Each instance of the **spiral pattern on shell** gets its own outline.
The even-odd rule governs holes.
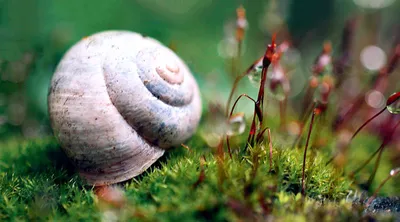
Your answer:
[[[143,172],[161,156],[167,148],[178,145],[188,139],[196,130],[201,114],[201,104],[199,90],[196,82],[186,65],[175,53],[155,40],[136,33],[125,31],[106,31],[84,38],[70,49],[63,57],[52,79],[48,99],[50,119],[53,130],[67,156],[73,161],[82,176],[88,184],[97,185],[111,184],[127,180]]]

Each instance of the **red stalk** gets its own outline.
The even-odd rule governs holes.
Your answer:
[[[246,94],[241,94],[236,100],[234,103],[234,104],[229,115],[229,119],[232,116],[235,108],[240,99],[243,97],[247,98],[253,102],[255,106],[255,112],[254,117],[255,116],[256,113],[260,113],[262,111],[256,111],[259,110],[259,106],[257,104],[255,100]],[[226,139],[227,143],[228,151],[231,159],[232,159],[231,148],[230,150],[229,136],[227,135]],[[253,117],[253,122],[254,120],[254,118]]]
[[[302,188],[301,193],[304,197],[305,195],[305,191],[306,187],[305,182],[305,175],[306,161],[307,151],[309,143],[310,138],[311,136],[313,125],[315,117],[316,114],[317,116],[320,112],[321,111],[317,108],[314,108],[312,115],[310,124],[307,138],[304,152],[303,161],[302,178]]]

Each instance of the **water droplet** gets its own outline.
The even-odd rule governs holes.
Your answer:
[[[273,69],[267,73],[267,76],[269,80],[268,85],[269,95],[270,95],[275,99],[279,101],[283,101],[286,97],[288,94],[290,90],[290,84],[283,71],[280,67],[281,66],[275,66],[277,67],[273,67]]]
[[[390,113],[395,114],[400,114],[400,93],[396,93],[389,97],[387,105],[387,109]]]
[[[223,108],[220,105],[216,104],[210,104],[209,109],[210,110],[205,120],[205,124],[203,128],[201,128],[200,133],[201,136],[207,144],[208,146],[213,147],[217,147],[219,143],[223,138],[223,137],[226,133],[227,129],[227,123]]]
[[[293,69],[287,73],[287,77],[289,80],[290,92],[288,96],[290,97],[288,98],[293,98],[297,96],[304,91],[302,90],[304,89],[306,84],[308,84],[307,79],[307,78],[304,74],[302,69],[300,68],[295,68],[297,69]]]
[[[394,168],[396,169],[392,169],[390,172],[390,174],[392,177],[397,175],[400,171],[400,168]]]
[[[284,84],[282,81],[276,80],[271,80],[269,86],[270,95],[275,99],[279,101],[283,101],[286,97],[286,93],[285,89]]]
[[[261,77],[262,73],[262,66],[256,66],[248,75],[249,80],[252,85],[257,88],[260,86]]]
[[[233,136],[242,134],[245,130],[245,124],[244,113],[238,113],[236,114],[231,116],[228,122],[228,126],[226,134],[229,136]]]

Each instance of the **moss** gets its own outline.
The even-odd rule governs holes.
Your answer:
[[[330,166],[324,167],[328,157],[327,153],[311,149],[308,156],[306,176],[307,180],[307,197],[304,201],[299,193],[301,184],[302,150],[280,147],[278,140],[274,146],[272,170],[270,173],[268,152],[263,146],[251,148],[244,157],[234,154],[231,160],[227,155],[224,162],[217,161],[212,150],[206,147],[197,135],[187,144],[191,149],[177,148],[169,152],[142,175],[123,184],[126,191],[127,204],[121,209],[102,205],[94,194],[92,187],[88,187],[83,184],[53,138],[27,141],[12,139],[1,145],[2,151],[0,158],[0,220],[64,220],[81,221],[102,219],[111,220],[117,217],[123,220],[152,221],[224,221],[242,218],[263,219],[270,217],[278,220],[292,220],[305,221],[318,218],[333,219],[361,219],[361,211],[345,200],[352,188],[352,183],[342,171]],[[394,183],[388,183],[384,192],[390,192],[397,189]],[[200,172],[204,170],[204,179],[199,181]],[[365,150],[363,145],[353,147],[358,150]],[[382,168],[386,169],[389,165],[385,162]]]

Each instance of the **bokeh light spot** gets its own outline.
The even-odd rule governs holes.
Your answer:
[[[366,101],[369,106],[375,108],[383,108],[385,105],[385,100],[386,102],[384,95],[380,92],[376,90],[370,90],[366,95]]]
[[[390,6],[391,4],[395,2],[395,0],[353,0],[356,5],[363,8],[380,9]]]
[[[380,48],[376,46],[372,45],[366,47],[361,51],[360,58],[361,62],[365,68],[369,70],[374,71],[381,69],[385,64],[387,59],[385,52]]]

